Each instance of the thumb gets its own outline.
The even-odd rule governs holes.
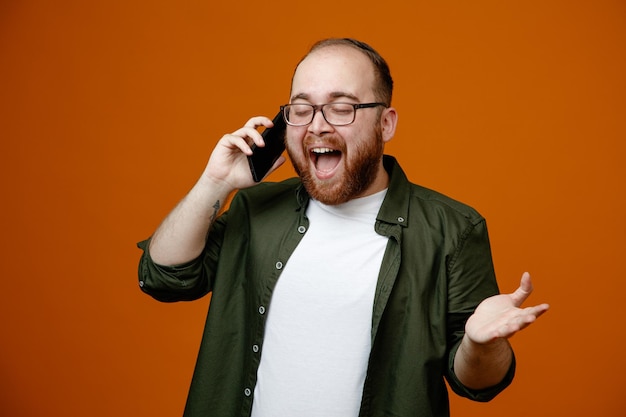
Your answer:
[[[524,272],[521,278],[520,285],[514,292],[510,295],[516,307],[520,307],[523,302],[529,297],[533,290],[533,287],[530,275],[528,272]]]

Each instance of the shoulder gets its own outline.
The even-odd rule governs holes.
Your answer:
[[[421,210],[431,211],[438,214],[443,215],[463,218],[473,223],[485,220],[478,211],[469,205],[455,199],[442,193],[417,184],[411,183],[410,185],[412,205]]]
[[[472,207],[442,193],[409,181],[405,174],[395,159],[386,156],[386,167],[390,175],[390,183],[386,200],[387,206],[396,212],[405,212],[410,219],[421,219],[430,222],[444,221],[449,220],[474,224],[484,221],[483,217]],[[387,215],[393,217],[390,211]]]
[[[301,181],[297,178],[292,178],[278,182],[262,182],[254,186],[245,189],[239,190],[233,199],[232,205],[239,204],[244,204],[250,210],[266,210],[270,208],[277,208],[277,206],[292,206],[296,207],[299,206],[298,192],[301,187]]]

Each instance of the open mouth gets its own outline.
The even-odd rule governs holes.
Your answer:
[[[341,160],[342,154],[340,151],[325,147],[318,147],[316,148],[312,148],[310,152],[311,158],[316,170],[320,174],[328,174],[332,172],[339,164]]]

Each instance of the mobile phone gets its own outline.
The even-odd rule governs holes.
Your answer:
[[[285,135],[286,125],[281,111],[273,118],[273,127],[265,129],[262,134],[265,143],[265,147],[260,147],[255,144],[251,146],[253,153],[248,159],[249,164],[252,175],[255,182],[260,182],[268,172],[275,162],[285,149],[284,137]]]

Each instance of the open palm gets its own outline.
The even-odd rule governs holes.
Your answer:
[[[520,306],[531,295],[533,288],[529,273],[523,273],[520,285],[513,293],[496,295],[486,299],[478,306],[474,313],[467,321],[465,331],[470,340],[479,344],[486,344],[498,338],[509,338],[532,323],[540,316],[548,310],[549,304],[542,304],[524,308]]]

